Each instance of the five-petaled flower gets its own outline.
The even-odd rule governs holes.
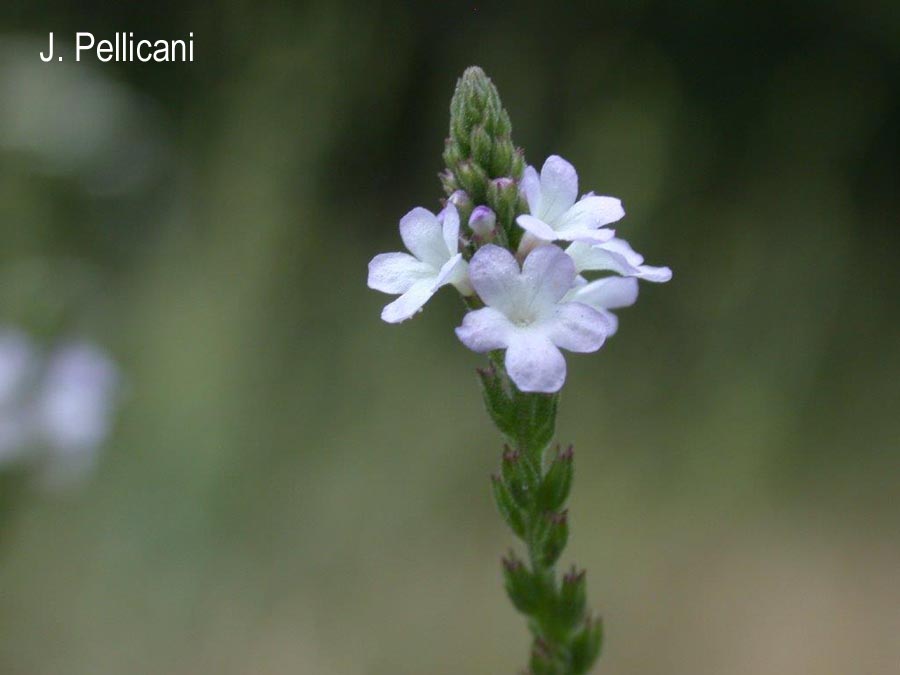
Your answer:
[[[564,301],[575,281],[576,273],[574,262],[560,248],[550,245],[539,246],[530,252],[520,270],[515,258],[508,250],[494,245],[485,245],[474,254],[469,267],[471,283],[486,307],[468,313],[456,331],[459,338],[469,348],[478,352],[506,349],[505,366],[511,379],[521,391],[551,393],[560,390],[566,378],[566,364],[560,348],[575,352],[593,352],[601,347],[611,326],[597,310],[579,302]]]
[[[452,283],[464,296],[472,293],[468,279],[466,262],[458,251],[460,222],[457,208],[449,202],[445,209],[437,216],[425,208],[417,207],[403,217],[399,225],[401,237],[409,253],[396,252],[377,255],[369,264],[368,284],[370,288],[390,294],[400,294],[399,298],[385,306],[381,315],[383,320],[390,323],[398,323],[410,318],[419,311],[439,288]]]
[[[578,178],[574,167],[560,156],[552,155],[545,162],[539,175],[532,165],[525,169],[520,188],[529,208],[529,213],[518,216],[516,222],[532,237],[542,241],[550,242],[559,240],[570,241],[586,240],[599,243],[611,239],[616,232],[603,227],[619,220],[625,215],[620,199],[589,194],[576,201],[578,193]]]

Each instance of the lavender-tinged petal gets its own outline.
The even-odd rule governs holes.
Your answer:
[[[528,166],[524,171],[519,188],[527,203],[531,214],[535,214],[540,210],[541,198],[541,188],[540,179],[537,172],[533,166]]]
[[[435,215],[421,207],[417,207],[405,215],[400,222],[400,232],[402,240],[409,251],[418,259],[429,264],[438,269],[447,261],[451,254],[448,250],[444,239],[442,226]]]
[[[597,351],[602,346],[609,331],[610,327],[606,319],[595,309],[579,302],[571,302],[558,305],[552,321],[547,329],[549,337],[557,347],[575,352],[586,353]]]
[[[548,311],[552,311],[553,306],[566,295],[575,283],[576,273],[573,261],[562,249],[554,245],[542,245],[531,251],[523,263],[521,278],[525,300],[533,315],[541,315]]]
[[[625,214],[620,200],[616,198],[603,196],[587,196],[576,203],[562,215],[557,225],[556,229],[560,231],[567,231],[591,229],[596,229],[620,220]]]
[[[574,167],[564,159],[556,155],[551,155],[545,162],[542,168],[540,177],[541,189],[541,200],[539,212],[533,214],[550,223],[556,222],[576,201],[578,189],[578,178]]]
[[[111,422],[111,413],[119,378],[118,371],[111,361],[100,351],[88,345],[73,344],[62,348],[53,356],[48,366],[43,386],[36,403],[36,415],[39,432],[59,453],[72,452],[79,453],[98,446],[107,436]]]
[[[458,253],[445,263],[435,278],[435,289],[447,284],[453,284],[459,291],[463,295],[468,296],[472,294],[473,290],[469,281],[468,274],[468,264],[464,259],[462,255]]]
[[[518,389],[525,392],[555,393],[562,387],[566,377],[566,365],[564,357],[559,350],[542,331],[518,331],[512,334],[505,356],[505,365],[508,373]]]
[[[459,249],[460,218],[456,207],[452,202],[448,202],[441,214],[442,231],[443,239],[449,254],[452,255],[457,253]]]
[[[598,311],[604,318],[607,323],[607,339],[613,336],[618,332],[619,321],[617,316],[611,311],[604,309],[598,309]]]
[[[525,214],[517,216],[516,222],[519,226],[542,241],[551,242],[558,239],[558,233],[548,224],[542,220],[534,216]]]
[[[368,285],[372,289],[391,294],[398,294],[406,292],[415,283],[423,279],[433,277],[435,273],[435,268],[428,264],[420,261],[410,254],[397,252],[376,255],[369,264]]]
[[[380,318],[389,323],[399,323],[408,319],[417,313],[432,296],[436,290],[433,278],[428,278],[417,282],[398,298],[384,307]]]
[[[594,245],[604,243],[615,237],[615,230],[611,230],[606,228],[600,228],[598,229],[563,229],[557,231],[557,240],[574,242],[579,241],[588,243]]]
[[[596,309],[615,309],[630,306],[636,302],[639,292],[637,279],[629,277],[607,277],[589,283],[576,289],[571,296],[572,301],[585,304]]]
[[[631,265],[636,267],[644,263],[644,257],[633,249],[627,240],[618,237],[611,240],[605,244],[604,248],[620,255]]]
[[[506,249],[491,244],[482,247],[476,251],[469,264],[469,279],[475,291],[485,304],[508,314],[518,304],[521,293],[520,269],[513,255]]]
[[[462,325],[455,329],[458,337],[465,346],[474,351],[481,353],[493,350],[506,348],[509,343],[509,339],[515,328],[506,316],[498,310],[491,307],[487,307],[470,312],[465,315]]]

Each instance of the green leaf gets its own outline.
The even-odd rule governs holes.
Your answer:
[[[569,573],[564,575],[556,607],[556,619],[565,627],[566,633],[582,620],[586,606],[586,574],[584,570],[579,571],[573,566]]]

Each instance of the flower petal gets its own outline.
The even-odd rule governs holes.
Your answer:
[[[492,244],[477,249],[469,264],[469,279],[477,294],[486,305],[497,308],[504,313],[509,313],[517,304],[521,294],[520,269],[513,255],[508,250]]]
[[[440,269],[451,255],[444,240],[442,226],[437,217],[425,208],[417,207],[405,215],[400,222],[400,232],[402,240],[409,251],[418,259]]]
[[[553,223],[569,209],[576,201],[578,190],[578,178],[574,167],[564,159],[556,155],[551,155],[545,162],[542,168],[540,177],[541,187],[541,198],[539,210],[531,213],[549,223]]]
[[[435,289],[447,284],[452,284],[459,290],[461,294],[467,296],[473,293],[471,285],[468,278],[468,264],[464,259],[461,253],[458,253],[445,263],[435,278]]]
[[[441,213],[440,218],[442,225],[442,231],[443,239],[448,251],[451,255],[457,253],[459,249],[459,242],[460,220],[458,212],[455,206],[452,202],[448,202],[445,208]]]
[[[615,230],[611,230],[606,228],[600,228],[598,229],[566,229],[557,231],[557,240],[568,241],[582,241],[591,245],[595,245],[606,242],[615,237]]]
[[[646,265],[640,265],[638,274],[634,275],[637,278],[647,281],[657,283],[664,283],[670,281],[672,277],[672,270],[668,267],[657,267]]]
[[[516,221],[519,226],[539,239],[548,242],[556,241],[558,237],[556,231],[549,225],[542,220],[534,216],[524,214],[517,217]]]
[[[530,213],[534,214],[540,209],[541,191],[540,179],[537,172],[533,166],[527,166],[524,171],[523,176],[520,182],[520,192],[525,198],[529,208]]]
[[[599,312],[585,304],[578,302],[569,302],[558,305],[553,319],[549,326],[548,332],[551,340],[557,347],[575,352],[587,353],[597,351],[603,344],[608,333],[610,326],[606,320]]]
[[[607,339],[617,334],[619,322],[618,317],[611,311],[604,309],[598,309],[598,311],[604,318],[607,323]]]
[[[380,254],[374,257],[369,263],[368,286],[372,289],[387,293],[396,294],[404,293],[417,281],[434,276],[435,270],[431,265],[422,262],[410,254],[398,252]]]
[[[574,260],[579,271],[602,271],[607,270],[615,272],[624,276],[633,277],[656,283],[663,283],[669,281],[672,277],[671,269],[667,267],[656,267],[642,264],[644,260],[643,256],[632,249],[626,240],[619,238],[614,238],[608,242],[595,246],[583,241],[577,241],[567,248],[567,252]]]
[[[589,283],[576,289],[570,297],[573,302],[583,303],[596,309],[613,309],[631,306],[636,302],[638,295],[638,280],[630,277],[607,277]]]
[[[563,250],[554,245],[542,245],[531,251],[523,263],[521,278],[523,286],[523,300],[537,316],[546,311],[551,311],[553,306],[566,295],[575,282],[576,274],[574,262]]]
[[[463,344],[470,349],[480,353],[507,347],[509,338],[515,329],[513,325],[502,312],[491,307],[487,307],[466,313],[462,325],[455,329],[457,335]]]
[[[616,198],[603,196],[592,196],[583,197],[562,215],[556,227],[558,231],[582,230],[587,229],[596,229],[617,221],[624,217],[625,213],[620,200]]]
[[[423,307],[426,302],[430,299],[436,290],[433,277],[416,282],[398,298],[384,307],[380,318],[389,323],[399,323],[410,318]]]
[[[527,392],[555,393],[562,387],[566,377],[566,365],[564,357],[559,350],[542,331],[515,331],[510,334],[505,359],[507,372],[520,391]]]
[[[55,353],[48,364],[44,382],[36,403],[36,418],[40,435],[55,449],[57,458],[62,459],[66,454],[80,455],[100,445],[109,433],[116,390],[119,382],[118,370],[105,354],[88,344],[74,343],[62,347]]]

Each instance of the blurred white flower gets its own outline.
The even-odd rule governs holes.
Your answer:
[[[117,398],[120,377],[115,365],[99,348],[84,342],[64,343],[46,354],[41,354],[35,345],[22,333],[9,329],[0,331],[0,464],[21,463],[35,466],[43,485],[56,488],[83,478],[94,464],[97,453],[109,434]]]

